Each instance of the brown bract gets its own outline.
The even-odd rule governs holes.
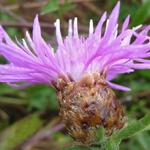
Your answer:
[[[122,128],[124,123],[124,114],[122,106],[116,98],[115,94],[105,81],[104,76],[101,75],[97,73],[94,73],[96,74],[84,76],[81,81],[75,82],[71,81],[67,83],[64,79],[60,78],[57,83],[58,93],[58,97],[60,106],[60,110],[59,114],[66,126],[66,128],[68,132],[75,140],[84,144],[90,144],[95,140],[96,134],[96,129],[100,127],[101,126],[105,128],[106,129],[106,133],[107,135],[111,135],[113,131]]]

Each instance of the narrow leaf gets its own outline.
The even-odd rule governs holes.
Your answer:
[[[150,144],[150,137],[148,133],[146,132],[144,132],[139,134],[135,137],[136,139],[139,143],[143,150],[149,150]]]
[[[147,114],[147,115],[138,121],[136,121],[130,124],[126,127],[117,132],[113,135],[112,136],[113,139],[115,139],[115,141],[120,141],[124,139],[128,138],[137,134],[143,131],[148,130],[150,129],[150,113]]]
[[[0,138],[0,150],[11,150],[18,146],[19,145],[32,135],[41,127],[42,123],[43,122],[39,119],[38,115],[34,114],[29,116],[28,116],[25,118],[17,122],[10,127],[6,129],[6,130],[1,133]]]
[[[47,4],[42,8],[42,14],[45,14],[56,11],[59,9],[59,0],[49,0]]]
[[[135,26],[139,24],[143,24],[150,16],[150,8],[149,10],[150,6],[150,1],[148,1],[150,0],[146,1],[141,5],[132,18],[132,25]]]

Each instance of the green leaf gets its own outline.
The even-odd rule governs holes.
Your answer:
[[[143,150],[149,150],[150,146],[150,137],[148,133],[146,132],[145,132],[138,134],[136,137],[136,139],[140,145]]]
[[[56,95],[56,93],[54,89],[49,87],[50,86],[43,85],[39,85],[37,86],[29,87],[27,90],[27,95],[29,95],[28,100],[29,98],[29,107],[30,109],[35,108],[42,111],[46,109],[56,110],[56,109],[58,105]]]
[[[132,24],[131,22],[132,26],[140,25],[138,24],[143,24],[150,16],[150,8],[149,10],[150,6],[150,1],[145,1],[141,6],[140,8],[139,6],[139,8],[136,12],[132,18]]]
[[[2,132],[0,136],[0,150],[11,150],[13,149],[22,143],[28,138],[32,135],[40,128],[42,124],[42,120],[40,119],[39,118],[37,114],[33,114],[33,115],[28,116],[25,118],[15,123],[11,126]]]
[[[111,139],[107,141],[109,142],[106,143],[106,148],[104,149],[109,150],[119,150],[119,142],[117,141],[113,141],[115,140]]]
[[[63,14],[65,12],[73,9],[77,6],[76,5],[71,3],[67,1],[66,0],[62,6],[61,6],[59,11]]]
[[[145,132],[140,133],[133,137],[129,139],[127,143],[126,141],[121,144],[120,146],[120,150],[129,150],[127,149],[136,150],[149,150],[150,144],[150,135],[147,131],[143,131]]]
[[[59,0],[49,0],[47,4],[42,8],[42,14],[45,14],[56,11],[59,9]]]
[[[102,128],[97,129],[97,138],[99,142],[101,142],[105,141],[105,129],[101,127]]]
[[[141,70],[137,73],[143,76],[145,78],[150,79],[150,70]]]
[[[113,134],[112,137],[114,139],[116,140],[114,141],[120,141],[124,139],[128,138],[137,134],[146,130],[149,130],[150,128],[150,113],[147,114],[147,115],[138,121],[136,121],[130,124],[126,127],[125,127],[119,131]]]
[[[150,130],[150,113],[147,114],[147,115],[138,121],[131,122],[131,124],[130,124],[126,127],[125,127],[119,131],[113,134],[110,138],[106,143],[107,150],[119,150],[119,145],[122,140],[130,137],[140,133],[147,130]]]

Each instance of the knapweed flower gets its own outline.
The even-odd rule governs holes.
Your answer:
[[[33,29],[32,38],[28,32],[26,32],[26,38],[19,42],[14,43],[9,37],[2,27],[0,29],[0,54],[5,57],[9,64],[4,64],[0,65],[0,82],[4,82],[14,87],[20,88],[35,84],[47,84],[55,87],[57,91],[60,107],[60,115],[66,125],[67,130],[77,141],[81,141],[83,143],[89,143],[94,139],[95,133],[95,129],[100,126],[106,128],[107,133],[110,134],[115,130],[121,128],[123,125],[123,110],[119,102],[116,100],[115,95],[111,88],[127,91],[130,89],[129,88],[112,83],[111,80],[121,74],[133,72],[136,69],[150,69],[150,60],[146,59],[150,56],[150,37],[148,36],[149,26],[143,28],[141,25],[133,28],[132,29],[128,28],[129,20],[129,15],[126,19],[118,31],[118,18],[120,6],[120,2],[119,1],[108,18],[106,12],[102,16],[96,27],[93,27],[93,21],[90,19],[89,34],[86,38],[78,34],[78,27],[77,18],[75,18],[73,22],[69,19],[68,35],[64,38],[62,38],[60,27],[60,21],[58,18],[55,23],[56,31],[56,35],[58,46],[55,52],[50,44],[45,42],[41,35],[41,31],[37,15],[33,24]]]

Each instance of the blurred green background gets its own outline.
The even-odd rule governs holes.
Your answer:
[[[0,84],[0,150],[59,150],[65,147],[71,146],[75,143],[67,134],[58,116],[58,105],[55,90],[45,85],[32,86],[26,89],[14,89],[4,84]],[[87,34],[89,19],[93,19],[96,25],[102,13],[106,10],[110,13],[117,0],[39,0],[0,0],[0,23],[7,31],[12,38],[13,39],[17,38],[19,40],[23,38],[26,30],[32,31],[32,22],[36,14],[39,14],[42,30],[43,37],[55,47],[55,32],[53,23],[57,18],[61,18],[62,31],[64,36],[67,29],[68,19],[78,17],[79,21],[79,29],[81,34]],[[150,110],[150,70],[143,70],[141,71],[137,71],[130,75],[123,75],[117,78],[115,82],[125,85],[131,88],[131,92],[123,92],[115,91],[120,101],[124,104],[129,122],[142,117]],[[121,8],[119,22],[121,23],[125,17],[129,14],[131,15],[131,27],[141,24],[146,24],[150,23],[150,0],[121,0]],[[150,132],[144,132],[122,142],[120,149],[123,150],[150,150]],[[0,62],[5,63],[4,59],[0,57]]]

